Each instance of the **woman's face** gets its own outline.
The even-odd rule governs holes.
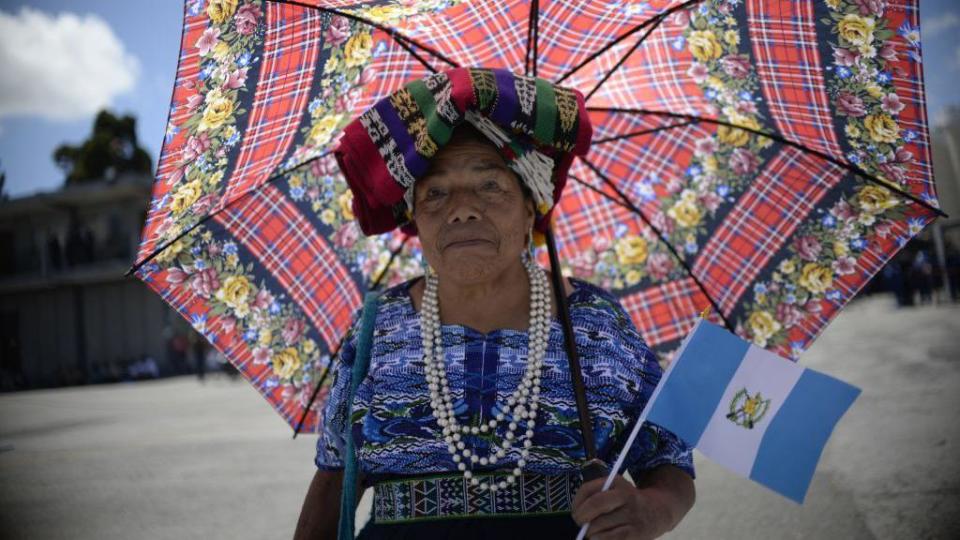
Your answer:
[[[519,179],[507,166],[496,148],[475,131],[460,128],[449,143],[435,155],[428,173],[416,183],[414,193],[414,217],[426,259],[441,280],[448,278],[460,283],[476,283],[491,279],[510,266],[519,262],[521,253],[526,249],[527,236],[533,225],[535,217],[533,200],[524,195]]]

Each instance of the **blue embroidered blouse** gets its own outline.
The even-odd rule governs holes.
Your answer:
[[[449,454],[441,432],[432,415],[424,372],[419,314],[412,305],[409,290],[413,280],[384,291],[379,301],[368,374],[357,389],[350,421],[360,468],[369,483],[395,477],[455,472],[457,467]],[[599,457],[612,465],[661,375],[661,368],[619,302],[608,293],[584,281],[570,279],[574,289],[568,300]],[[443,325],[443,338],[447,375],[459,424],[476,426],[494,416],[518,384],[526,367],[528,333],[504,328],[485,334],[461,325]],[[541,399],[526,471],[550,474],[574,472],[584,457],[575,399],[559,319],[553,318],[541,380]],[[359,329],[358,316],[332,366],[332,384],[324,409],[315,462],[320,469],[340,469],[345,448],[346,402]],[[672,433],[648,422],[630,449],[625,464],[635,479],[640,472],[662,464],[672,464],[694,476],[691,449]],[[506,427],[501,424],[496,441],[484,434],[465,436],[466,444],[485,456],[490,446],[500,440]],[[474,464],[474,470],[513,468],[520,451],[514,447],[495,466],[481,467]]]

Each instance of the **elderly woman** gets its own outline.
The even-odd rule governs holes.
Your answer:
[[[580,524],[590,522],[590,538],[654,538],[672,529],[694,504],[691,451],[670,432],[649,424],[628,452],[627,469],[636,484],[619,477],[608,492],[600,492],[602,478],[581,484],[580,470],[585,454],[563,334],[548,273],[529,256],[535,232],[545,227],[574,155],[587,151],[591,129],[580,93],[498,70],[458,69],[413,82],[374,106],[347,128],[337,156],[354,195],[354,210],[366,235],[397,228],[420,235],[426,275],[388,290],[378,297],[370,347],[360,346],[361,323],[359,316],[334,364],[334,376],[316,456],[317,469],[303,507],[295,538],[334,538],[340,512],[354,512],[353,500],[340,508],[344,464],[355,458],[365,485],[374,490],[373,514],[359,538],[574,538]],[[659,366],[616,298],[582,280],[563,280],[563,294],[569,306],[598,457],[612,464],[661,375]],[[353,392],[350,378],[358,356],[369,349],[369,366]]]

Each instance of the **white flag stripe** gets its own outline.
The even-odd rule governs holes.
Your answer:
[[[698,444],[699,450],[705,455],[744,476],[749,476],[765,431],[796,384],[804,369],[756,346],[750,346],[717,406]],[[769,400],[769,405],[764,411],[760,405],[763,415],[751,428],[740,425],[727,417],[730,412],[732,402],[737,393],[745,390],[752,397],[758,397],[763,401]],[[744,422],[747,415],[739,419]]]

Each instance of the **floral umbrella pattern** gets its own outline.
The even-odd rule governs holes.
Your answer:
[[[923,95],[916,1],[828,0],[814,3],[761,0],[566,2],[351,1],[187,0],[178,70],[164,145],[135,272],[227,356],[291,425],[296,425],[318,383],[321,387],[303,428],[316,429],[316,410],[325,395],[322,374],[369,286],[396,284],[421,273],[419,243],[398,233],[365,239],[353,219],[350,195],[331,154],[344,124],[405,81],[456,65],[493,67],[530,72],[583,90],[595,124],[594,146],[586,159],[576,162],[555,219],[558,247],[567,272],[616,292],[647,340],[666,360],[706,305],[714,306],[714,316],[756,344],[795,359],[845,304],[891,256],[936,216]]]

